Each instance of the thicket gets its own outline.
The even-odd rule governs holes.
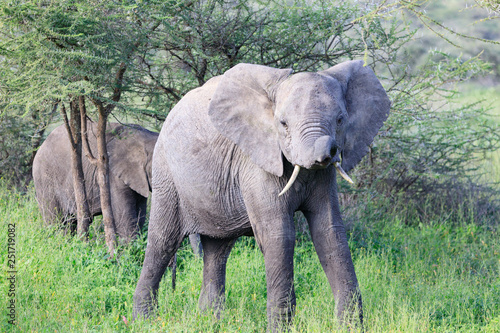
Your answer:
[[[378,198],[388,198],[394,202],[402,198],[409,215],[428,221],[443,212],[462,212],[477,220],[499,221],[498,185],[480,182],[480,159],[488,152],[499,148],[498,123],[489,117],[487,108],[480,102],[458,104],[457,84],[492,70],[480,57],[454,56],[444,52],[429,52],[417,67],[411,44],[419,31],[411,21],[422,22],[431,27],[437,22],[426,19],[424,4],[429,1],[407,1],[357,2],[316,0],[287,2],[275,1],[210,0],[200,1],[98,1],[60,0],[50,2],[27,1],[19,2],[3,1],[0,6],[0,131],[1,177],[17,186],[25,186],[29,180],[30,162],[45,128],[59,121],[61,116],[53,110],[58,103],[68,103],[77,96],[109,105],[112,119],[138,123],[154,129],[159,129],[169,110],[187,92],[240,62],[257,63],[280,68],[291,67],[297,72],[318,70],[346,60],[363,58],[381,80],[392,101],[391,115],[375,140],[369,154],[354,172],[357,185],[353,188],[343,187],[343,200],[347,207]],[[88,114],[96,120],[97,107],[88,103]],[[122,77],[118,85],[116,79],[120,72]],[[120,98],[114,98],[118,90]]]
[[[388,89],[392,102],[392,113],[367,156],[355,173],[359,189],[366,188],[371,195],[381,194],[404,206],[403,210],[407,212],[408,221],[418,222],[429,222],[443,214],[453,214],[458,221],[463,215],[477,222],[496,222],[500,216],[498,202],[499,198],[498,179],[489,177],[489,183],[481,180],[482,170],[481,165],[486,153],[499,149],[500,136],[496,119],[487,113],[489,109],[480,101],[468,102],[457,101],[456,83],[468,80],[475,74],[484,73],[485,65],[478,58],[464,59],[452,57],[440,52],[432,52],[424,66],[414,73],[408,73],[406,78]],[[348,188],[346,193],[353,193]]]

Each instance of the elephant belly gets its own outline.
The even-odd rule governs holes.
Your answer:
[[[183,219],[190,224],[186,229],[191,233],[197,233],[216,238],[235,238],[244,235],[252,234],[252,229],[246,212],[237,211],[229,212],[225,211],[222,207],[215,205],[209,205],[209,206],[197,204],[195,207],[193,202],[183,202],[181,208]]]
[[[217,177],[214,180],[214,174],[206,169],[194,167],[184,169],[183,173],[176,183],[177,192],[179,197],[182,216],[192,224],[187,227],[195,227],[189,232],[194,232],[213,237],[222,238],[232,238],[251,233],[251,228],[249,220],[241,194],[237,185],[237,178],[231,178]],[[191,176],[196,174],[196,178]]]

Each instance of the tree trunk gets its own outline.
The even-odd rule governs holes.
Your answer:
[[[72,174],[76,207],[77,209],[77,235],[86,240],[88,236],[88,230],[92,218],[87,199],[82,161],[82,144],[80,130],[81,132],[81,125],[78,105],[76,100],[72,100],[70,104],[71,121],[68,121],[66,110],[63,103],[61,109],[71,145],[71,156]]]
[[[97,166],[97,176],[100,193],[100,200],[105,232],[105,238],[110,256],[114,259],[116,240],[116,228],[111,200],[111,192],[109,178],[109,159],[107,150],[106,133],[106,128],[108,116],[116,105],[114,104],[120,100],[122,89],[123,78],[127,67],[125,63],[121,63],[116,73],[115,85],[113,91],[113,95],[111,99],[114,102],[109,104],[105,107],[101,100],[90,97],[91,100],[96,107],[99,115],[97,133],[97,158],[91,158],[91,153],[88,147],[88,141],[86,135],[83,137],[86,153],[92,163]],[[83,111],[82,116],[84,129],[84,134],[86,134],[86,120],[83,116],[87,113]],[[84,96],[80,97],[80,103],[85,111]]]
[[[107,113],[106,110],[100,102],[97,106],[99,115],[97,131],[97,175],[100,192],[100,200],[104,226],[106,243],[111,257],[114,257],[116,238],[116,227],[111,202],[111,194],[109,178],[109,161],[107,149],[106,136]]]

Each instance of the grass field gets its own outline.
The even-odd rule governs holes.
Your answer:
[[[118,261],[109,260],[101,233],[95,231],[90,243],[81,242],[43,225],[32,193],[22,196],[1,188],[0,203],[0,239],[3,270],[7,273],[7,249],[8,225],[15,224],[16,281],[15,285],[17,326],[8,324],[9,280],[2,278],[0,301],[2,305],[0,331],[33,332],[264,332],[266,327],[266,294],[263,258],[252,238],[241,238],[229,257],[227,279],[227,303],[223,318],[219,322],[209,313],[200,313],[196,306],[201,283],[202,261],[194,258],[188,245],[180,249],[177,289],[173,292],[170,285],[170,271],[166,274],[160,289],[158,314],[150,320],[131,322],[132,298],[141,267],[145,242],[144,236],[128,248],[121,249]],[[383,208],[368,205],[363,208],[366,219],[353,222],[350,228],[350,244],[363,297],[366,332],[500,332],[500,239],[498,229],[490,225],[479,226],[468,221],[450,221],[445,217],[430,224],[408,226],[394,213],[382,215]],[[323,332],[336,330],[333,296],[312,246],[306,236],[298,238],[295,255],[295,281],[297,297],[297,309],[292,332]]]

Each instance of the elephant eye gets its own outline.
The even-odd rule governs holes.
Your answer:
[[[337,125],[340,126],[342,125],[344,121],[344,118],[341,114],[337,119]]]
[[[280,124],[286,127],[287,127],[287,122],[283,119],[281,119],[280,122]]]

